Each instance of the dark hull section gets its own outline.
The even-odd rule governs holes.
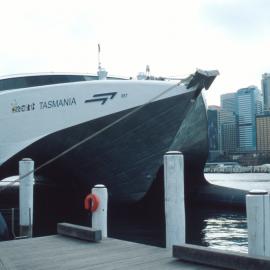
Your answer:
[[[245,208],[245,197],[247,191],[219,186],[211,184],[205,179],[204,170],[205,163],[208,157],[208,125],[207,116],[203,100],[201,96],[199,96],[194,107],[193,105],[190,112],[184,120],[172,146],[172,150],[179,149],[183,152],[185,161],[185,189],[186,205],[192,205],[196,204],[200,206],[204,205],[204,206],[236,208],[241,209]]]
[[[183,153],[184,157],[185,167],[185,184],[186,192],[196,187],[206,183],[204,176],[204,166],[208,156],[208,135],[207,118],[205,106],[204,101],[201,95],[197,98],[195,104],[191,108],[189,112],[183,122],[178,132],[175,137],[174,141],[170,148],[172,150],[179,150]]]
[[[88,190],[94,185],[98,183],[104,184],[108,187],[109,193],[114,201],[138,201],[146,194],[154,180],[163,162],[163,154],[169,150],[182,150],[185,156],[186,181],[193,183],[195,178],[200,180],[203,170],[203,166],[207,156],[207,134],[205,134],[205,105],[200,95],[195,103],[191,103],[192,93],[187,94],[158,101],[147,106],[143,109],[112,127],[101,134],[85,143],[36,173],[39,178],[58,185],[72,185],[77,188]],[[0,179],[18,173],[18,161],[25,157],[31,157],[35,162],[35,168],[53,157],[114,121],[129,111],[124,111],[65,129],[45,137],[29,146],[2,165],[0,169]]]
[[[182,152],[184,156],[185,186],[185,201],[188,208],[194,205],[204,206],[217,208],[218,207],[224,208],[245,209],[245,198],[247,191],[230,188],[218,186],[211,184],[205,179],[204,172],[204,168],[208,155],[208,132],[206,111],[203,98],[199,96],[195,104],[191,107],[189,112],[183,121],[180,128],[175,137],[174,141],[170,147],[170,150],[178,150]],[[150,205],[151,210],[156,209],[155,215],[157,216],[164,212],[164,200],[164,183],[163,181],[164,177],[163,166],[161,166],[158,175],[145,200],[146,203]],[[163,212],[159,210],[163,208]]]

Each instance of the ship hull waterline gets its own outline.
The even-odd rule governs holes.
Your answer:
[[[207,121],[205,103],[201,94],[192,105],[190,100],[193,93],[187,94],[155,102],[139,112],[77,148],[45,168],[36,173],[36,178],[43,184],[62,186],[68,186],[83,193],[89,192],[94,185],[102,183],[108,187],[110,200],[115,203],[130,203],[142,200],[155,183],[159,185],[158,189],[161,196],[163,187],[163,155],[168,151],[175,150],[180,151],[184,154],[185,164],[185,186],[186,200],[187,204],[200,203],[244,207],[246,192],[238,190],[219,187],[209,184],[205,179],[203,171],[208,154]],[[0,179],[18,174],[18,163],[22,158],[29,157],[35,161],[35,166],[39,166],[51,158],[129,112],[130,109],[53,133],[37,141],[14,156],[2,165],[0,169]],[[156,196],[150,195],[151,199]]]
[[[101,183],[107,186],[111,198],[116,201],[138,201],[144,196],[151,185],[162,163],[164,153],[174,147],[176,135],[185,119],[187,111],[194,105],[189,103],[193,93],[189,93],[151,103],[143,109],[100,134],[96,137],[86,142],[46,167],[37,172],[36,176],[54,184],[79,186],[83,189],[89,190],[93,185]],[[0,173],[1,179],[17,173],[19,160],[26,157],[34,159],[36,168],[37,167],[78,142],[128,113],[130,109],[55,132],[35,142],[11,158],[1,166]]]

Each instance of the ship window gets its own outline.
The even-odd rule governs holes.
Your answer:
[[[0,91],[7,90],[32,87],[48,85],[65,83],[74,82],[86,81],[97,80],[98,78],[97,76],[93,75],[39,75],[35,76],[31,76],[12,78],[4,79],[0,80]],[[107,77],[108,80],[119,79],[119,80],[124,78],[111,77]]]
[[[84,76],[85,81],[97,80],[99,78],[97,76],[93,76],[87,75],[88,76]]]
[[[27,83],[24,77],[19,77],[21,78],[16,78],[4,79],[0,81],[0,91],[3,90],[7,90],[11,89],[22,88],[27,87]]]
[[[32,76],[24,77],[12,78],[0,80],[0,91],[14,89],[31,87],[47,85],[66,83],[93,80],[97,79],[97,76],[93,76],[73,75],[41,75],[39,76]]]

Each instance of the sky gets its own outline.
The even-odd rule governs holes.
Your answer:
[[[64,0],[8,0],[0,0],[1,11],[0,22],[0,76],[17,73],[34,72],[83,72],[96,73],[98,64],[98,43],[101,47],[101,64],[112,75],[135,76],[149,65],[151,74],[158,76],[176,76],[182,78],[196,71],[197,68],[208,70],[218,69],[220,74],[206,94],[207,105],[219,105],[221,94],[236,91],[241,88],[251,85],[255,85],[261,88],[261,75],[266,72],[270,73],[270,0],[264,0],[114,0]]]

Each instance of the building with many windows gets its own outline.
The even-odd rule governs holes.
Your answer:
[[[260,155],[261,154],[269,156],[270,154],[270,115],[261,115],[256,117],[256,133],[257,147],[257,151]]]
[[[270,111],[270,73],[264,73],[262,76],[262,78],[261,82],[263,95],[264,101],[264,111],[269,113]]]
[[[209,106],[207,111],[208,121],[208,136],[209,146],[209,150],[215,151],[219,150],[219,136],[218,132],[219,118],[219,109],[221,109],[217,106]]]
[[[221,143],[221,148],[224,154],[230,154],[236,152],[238,148],[238,135],[237,116],[236,112],[237,110],[236,93],[229,93],[221,95],[220,100],[221,105],[220,116],[220,121]]]
[[[236,94],[235,92],[233,93],[228,93],[221,95],[220,100],[221,105],[221,109],[228,112],[232,112],[236,113],[237,109],[236,102]]]
[[[219,113],[220,107],[218,106],[209,106],[207,111],[208,121],[208,133],[209,153],[209,160],[215,159],[216,157],[220,155],[220,139],[219,120]]]
[[[239,158],[243,159],[250,157],[254,157],[254,152],[263,153],[268,152],[270,158],[270,105],[268,113],[265,113],[263,108],[267,106],[268,102],[265,102],[263,107],[263,96],[260,90],[255,86],[251,86],[240,89],[236,92],[221,95],[220,100],[221,106],[208,106],[208,120],[209,142],[210,153],[215,151],[224,154],[225,158]],[[270,101],[270,88],[268,92],[268,78],[269,80],[269,89],[270,87],[270,74],[263,74],[264,82],[264,96],[269,92],[269,103]],[[265,154],[263,154],[264,159]]]
[[[221,141],[221,146],[222,150],[225,155],[234,153],[237,151],[238,147],[238,132],[237,119],[237,115],[233,112],[224,110],[220,110],[220,121]]]
[[[239,89],[236,94],[236,100],[238,120],[239,144],[239,151],[245,153],[251,152],[256,150],[256,115],[262,114],[262,96],[257,87],[251,85],[250,87]]]

